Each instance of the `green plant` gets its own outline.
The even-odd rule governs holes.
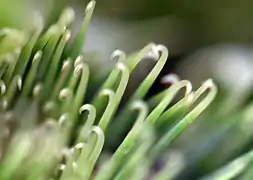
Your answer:
[[[42,34],[43,28],[41,18],[36,15],[34,23],[29,31],[23,32],[11,29],[2,29],[0,33],[0,91],[1,97],[0,102],[1,108],[0,155],[0,180],[7,180],[19,179],[38,180],[50,179],[69,180],[83,180],[87,179],[106,180],[142,179],[151,175],[153,165],[161,158],[166,158],[166,153],[169,146],[209,105],[216,95],[217,89],[212,80],[206,80],[198,90],[192,91],[191,83],[186,80],[180,80],[171,75],[166,76],[166,81],[171,82],[172,86],[147,100],[143,100],[168,59],[168,51],[166,47],[152,43],[129,56],[117,49],[112,55],[112,59],[117,61],[115,66],[106,78],[102,76],[93,76],[93,69],[89,68],[88,63],[81,54],[87,28],[94,10],[95,2],[91,1],[86,8],[85,17],[80,30],[71,43],[68,42],[71,36],[70,25],[74,19],[74,13],[72,9],[68,8],[64,10],[58,22]],[[130,75],[141,60],[150,53],[153,53],[157,58],[157,62],[153,69],[137,88],[133,95],[127,101],[122,108],[118,108],[128,83]],[[172,167],[169,160],[165,167],[153,175],[153,179],[161,180],[166,179],[173,179],[180,171],[182,164]],[[123,136],[128,126],[133,126],[110,158],[105,161],[99,160],[105,142],[105,148],[118,143],[119,138]],[[171,105],[175,95],[185,87],[185,93],[181,100],[175,104]],[[230,179],[223,176],[228,175],[227,171],[223,170],[213,175],[219,179]],[[244,164],[252,157],[251,152],[240,159]],[[229,166],[231,177],[244,168],[239,170]],[[102,84],[101,88],[98,84]]]

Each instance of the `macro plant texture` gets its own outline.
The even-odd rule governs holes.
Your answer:
[[[116,62],[114,68],[105,76],[96,76],[97,70],[88,65],[86,58],[82,53],[85,36],[96,3],[92,0],[86,7],[84,19],[79,31],[76,36],[72,37],[70,27],[75,15],[71,8],[65,9],[57,22],[46,30],[43,26],[42,18],[35,13],[33,24],[25,31],[6,28],[0,30],[0,106],[1,110],[0,141],[0,180],[86,180],[90,179],[99,180],[135,180],[144,179],[165,180],[174,179],[185,166],[175,152],[170,159],[167,155],[171,143],[190,125],[195,121],[214,99],[217,93],[217,87],[211,79],[205,81],[197,90],[193,90],[191,84],[188,80],[181,80],[173,74],[165,76],[162,83],[171,84],[167,89],[151,97],[145,97],[165,64],[169,54],[167,48],[162,45],[151,43],[140,50],[128,55],[119,50],[112,52],[111,59]],[[156,65],[122,106],[121,101],[127,86],[131,74],[138,64],[149,55],[156,58]],[[234,178],[244,170],[251,161],[253,154],[249,152],[211,175],[207,175],[202,179],[217,179],[222,180]],[[174,99],[181,90],[184,94],[179,101],[175,103]],[[161,160],[165,163],[158,170],[154,170]],[[109,149],[114,151],[109,157],[104,152]],[[245,179],[251,176],[250,172],[245,174]]]

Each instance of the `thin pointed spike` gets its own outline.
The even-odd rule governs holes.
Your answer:
[[[82,51],[85,40],[87,29],[91,19],[94,9],[96,2],[93,0],[91,1],[90,1],[86,7],[84,20],[83,20],[81,28],[74,40],[73,44],[69,46],[67,50],[70,55],[70,56],[72,59],[76,59]]]

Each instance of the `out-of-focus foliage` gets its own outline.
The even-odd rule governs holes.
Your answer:
[[[20,28],[24,28],[24,26],[28,20],[29,19],[28,12],[28,4],[27,0],[1,0],[0,3],[0,28],[7,27]]]

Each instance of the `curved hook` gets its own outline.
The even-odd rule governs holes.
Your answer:
[[[185,97],[184,97],[174,105],[164,112],[159,118],[159,123],[168,122],[173,119],[174,120],[186,112],[188,109],[194,102],[196,98],[195,94],[191,92],[191,88],[189,88],[189,89],[185,91]],[[168,85],[172,85],[180,81],[180,78],[175,74],[168,74],[164,76],[161,81],[162,83]],[[162,99],[163,95],[164,96],[162,92],[160,95],[162,97],[156,98],[158,99]]]
[[[124,62],[126,58],[126,55],[124,51],[118,49],[114,51],[111,55],[110,59],[112,60],[116,60],[118,62]]]
[[[79,168],[76,172],[80,173],[79,176],[79,177],[83,177],[80,179],[89,179],[96,162],[98,160],[98,156],[99,157],[103,147],[105,139],[104,133],[103,133],[102,129],[97,126],[94,126],[89,133],[91,138],[89,143],[88,141],[89,151],[91,151],[87,153],[89,154],[88,159],[87,156],[85,154],[81,154],[77,161],[77,168]]]
[[[164,92],[162,93],[165,94],[165,95],[161,101],[156,107],[150,114],[147,118],[146,121],[149,123],[155,123],[160,116],[171,102],[172,100],[175,96],[182,88],[186,88],[186,95],[187,95],[191,92],[192,88],[192,86],[190,82],[186,80],[183,80],[176,83],[169,88]]]
[[[161,45],[156,45],[158,46],[153,46],[152,51],[153,51],[158,54],[162,53],[157,63],[153,68],[146,78],[143,81],[140,85],[135,92],[132,97],[132,99],[141,99],[145,96],[152,85],[157,78],[160,72],[164,66],[168,58],[169,53],[167,48],[165,46]]]
[[[111,119],[111,117],[114,111],[115,107],[115,103],[116,99],[115,101],[116,96],[114,92],[113,91],[108,89],[104,89],[99,95],[100,96],[108,96],[109,100],[108,101],[107,106],[99,122],[98,126],[99,126],[104,132],[107,127]]]
[[[91,128],[93,125],[95,121],[96,115],[96,110],[94,106],[90,104],[86,104],[82,106],[81,106],[79,110],[79,114],[81,114],[85,111],[88,111],[88,117],[80,131],[79,136],[77,141],[80,142],[84,137],[86,140],[87,136],[87,133]]]
[[[97,126],[93,126],[89,132],[89,137],[87,143],[79,143],[72,148],[71,151],[71,155],[68,159],[65,170],[63,173],[62,177],[59,179],[63,180],[67,180],[71,177],[77,176],[81,179],[89,179],[95,164],[102,150],[104,143],[105,137],[103,131]]]
[[[161,80],[161,83],[166,85],[170,85],[180,81],[181,80],[179,76],[175,74],[168,74],[164,76],[163,76]]]
[[[187,128],[190,124],[194,122],[199,115],[209,106],[214,99],[217,93],[217,88],[216,86],[210,78],[209,80],[205,81],[201,87],[199,88],[206,91],[209,90],[209,92],[205,98],[197,105],[184,117],[169,131],[162,137],[154,147],[152,151],[152,156],[155,157],[167,147],[171,142]],[[204,93],[204,91],[201,92]]]
[[[140,100],[137,100],[133,102],[131,106],[131,109],[136,110],[140,111],[139,112],[138,118],[137,118],[136,122],[143,122],[146,117],[147,117],[148,113],[148,107],[146,103],[144,101]]]
[[[97,126],[95,126],[90,130],[90,134],[92,137],[93,133],[96,137],[96,143],[93,149],[91,154],[88,159],[89,163],[92,163],[89,165],[93,165],[94,166],[102,150],[104,143],[105,137],[103,132],[101,128]]]
[[[118,78],[119,73],[120,73],[118,69],[119,68],[114,68],[102,86],[101,89],[109,89],[113,88],[113,86],[116,82]],[[123,63],[126,59],[126,55],[123,51],[119,50],[115,50],[111,55],[111,60],[113,60],[117,59],[117,63]]]
[[[164,112],[162,114],[159,118],[159,123],[162,123],[160,124],[167,122],[167,123],[172,120],[178,120],[181,116],[187,112],[190,107],[194,102],[195,100],[195,96],[193,92],[190,93],[184,97],[179,101],[167,110]]]
[[[114,108],[117,108],[121,100],[127,86],[129,80],[130,74],[129,69],[122,63],[120,62],[116,64],[117,69],[119,69],[122,74],[120,82],[117,89],[115,93],[115,105],[116,107]]]
[[[129,70],[131,73],[134,69],[143,58],[147,56],[147,54],[151,53],[149,52],[153,50],[156,45],[154,43],[150,43],[147,45],[141,50],[137,53],[136,53],[128,58],[127,59],[126,64],[129,69]]]
[[[77,65],[74,70],[74,76],[78,79],[80,79],[79,83],[76,90],[74,99],[73,104],[73,112],[71,112],[75,115],[79,115],[78,114],[79,109],[82,104],[84,100],[88,84],[89,77],[89,73],[90,74],[88,65],[84,63]],[[80,77],[81,75],[81,78],[77,78]],[[76,118],[75,116],[74,119]]]
[[[114,105],[115,106],[111,107],[111,111],[110,118],[114,115],[115,111],[117,108],[121,100],[124,93],[129,79],[130,73],[127,67],[121,62],[120,62],[116,64],[115,69],[116,75],[117,77],[114,78],[115,82],[111,83],[112,82],[108,83],[112,86],[115,85],[116,79],[118,79],[118,76],[117,74],[121,72],[121,77],[120,81],[116,90],[113,89],[114,92],[115,90],[115,96]],[[102,114],[103,108],[104,110],[103,104],[105,104],[104,99],[98,98],[101,96],[95,96],[95,99],[92,101],[97,110],[98,114],[98,118],[101,112]],[[106,87],[108,84],[104,86]],[[102,129],[104,130],[103,127]],[[103,92],[103,89],[102,90]]]

